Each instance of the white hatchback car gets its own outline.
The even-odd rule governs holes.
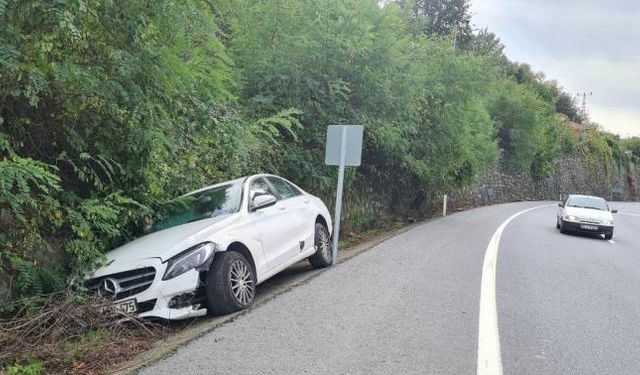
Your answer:
[[[599,197],[579,195],[570,195],[565,202],[561,202],[558,206],[556,226],[562,233],[573,232],[592,233],[604,235],[605,239],[612,239],[614,230],[614,222],[612,214],[618,212],[610,209],[605,199]]]
[[[256,285],[306,257],[314,268],[326,267],[332,264],[332,253],[330,244],[331,218],[323,202],[285,179],[271,175],[253,175],[204,188],[185,195],[171,202],[163,218],[151,227],[152,232],[106,254],[106,263],[93,274],[86,284],[88,290],[112,299],[124,310],[142,317],[151,317],[174,320],[204,315],[208,310],[214,314],[226,314],[247,308],[254,300]]]

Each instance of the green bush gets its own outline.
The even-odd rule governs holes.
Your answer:
[[[32,363],[25,365],[8,365],[5,369],[7,375],[38,375],[43,373],[44,369],[44,365],[41,363]]]

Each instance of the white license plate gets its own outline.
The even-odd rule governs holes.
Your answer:
[[[117,307],[124,312],[130,314],[136,313],[137,311],[137,305],[135,299],[129,299],[131,300],[127,300],[117,303]]]
[[[580,225],[580,228],[586,230],[598,230],[598,226],[590,225]]]

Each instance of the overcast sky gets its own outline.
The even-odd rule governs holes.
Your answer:
[[[588,99],[588,110],[592,120],[602,125],[606,130],[625,136],[635,135],[640,137],[640,1],[636,0],[472,0],[473,24],[477,27],[487,27],[498,35],[505,46],[507,56],[512,60],[529,63],[535,70],[544,72],[548,78],[556,79],[569,93],[594,92]]]

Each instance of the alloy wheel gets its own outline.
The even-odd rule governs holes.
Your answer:
[[[232,264],[230,270],[230,283],[233,294],[237,302],[243,306],[247,306],[253,301],[255,290],[254,282],[251,270],[247,264],[240,260],[235,260]]]
[[[317,231],[315,241],[316,252],[320,251],[323,257],[327,260],[331,260],[332,256],[332,250],[330,244],[330,239],[326,230],[322,229],[324,230]]]

